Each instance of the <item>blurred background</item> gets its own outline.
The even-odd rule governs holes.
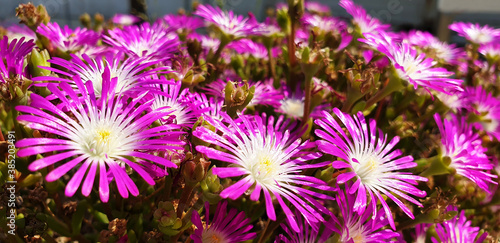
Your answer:
[[[18,22],[15,13],[15,8],[21,3],[32,2],[36,5],[41,4],[45,5],[53,20],[60,24],[75,27],[79,25],[79,17],[84,13],[94,14],[100,13],[107,19],[111,17],[116,13],[123,13],[144,12],[150,21],[169,13],[175,13],[182,9],[190,12],[194,2],[217,5],[225,9],[244,15],[251,11],[261,22],[267,16],[272,13],[277,3],[287,1],[283,0],[146,0],[0,0],[0,25],[7,26]],[[420,29],[430,31],[441,39],[460,44],[465,42],[464,38],[458,37],[455,33],[448,30],[448,25],[454,21],[463,21],[489,25],[496,28],[500,28],[500,0],[373,0],[354,0],[354,2],[363,6],[370,15],[392,25],[394,30]],[[348,18],[350,17],[343,8],[338,5],[338,0],[316,0],[319,2],[330,7],[332,15]]]

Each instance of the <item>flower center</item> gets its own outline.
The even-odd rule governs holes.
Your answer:
[[[297,117],[301,117],[303,116],[304,108],[304,104],[302,100],[296,99],[286,99],[281,102],[282,104],[281,109],[287,114],[291,116]]]
[[[380,163],[378,159],[378,158],[371,156],[367,158],[363,158],[359,160],[359,163],[354,162],[353,164],[352,162],[352,167],[355,172],[357,175],[361,180],[363,184],[370,184],[371,181],[375,180],[379,177],[380,173],[379,174]]]
[[[202,243],[227,243],[230,241],[226,240],[226,236],[222,232],[218,232],[209,228],[202,233]]]
[[[273,174],[274,171],[276,171],[276,167],[269,157],[270,156],[265,155],[261,155],[259,159],[258,160],[258,168],[259,174],[264,174],[264,176],[266,176],[270,174]]]
[[[96,159],[103,159],[111,157],[115,154],[115,150],[120,146],[117,143],[117,133],[110,128],[106,126],[102,126],[92,129],[87,133],[83,135],[87,137],[84,142],[84,147],[83,145],[85,151]]]

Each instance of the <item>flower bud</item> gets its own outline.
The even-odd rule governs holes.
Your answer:
[[[36,32],[38,26],[42,23],[46,24],[50,21],[50,17],[47,12],[44,6],[40,5],[36,7],[31,3],[27,3],[29,4],[20,4],[16,9],[16,15],[20,20],[20,22],[24,24],[30,28],[32,30]]]
[[[50,63],[47,60],[51,58],[50,57],[47,50],[45,48],[44,50],[40,52],[35,48],[33,48],[31,52],[27,57],[29,69],[30,73],[32,77],[45,76],[49,76],[51,73],[51,71],[43,68],[41,67],[50,67]]]
[[[154,219],[158,224],[159,230],[163,233],[170,236],[178,234],[180,232],[179,230],[182,226],[182,220],[177,217],[174,206],[171,202],[167,201],[161,201],[158,205],[158,209],[156,209],[153,215]]]

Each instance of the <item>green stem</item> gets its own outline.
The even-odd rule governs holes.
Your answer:
[[[267,46],[268,56],[268,61],[271,77],[273,78],[273,82],[278,82],[276,72],[276,66],[274,58],[272,54],[272,51],[270,45],[268,48]]]
[[[313,76],[311,75],[306,74],[305,83],[305,95],[304,108],[304,112],[302,122],[302,126],[306,124],[309,118],[309,115],[311,107],[311,95],[312,84],[311,86]]]
[[[194,188],[196,184],[197,183],[191,184],[193,183],[186,183],[185,186],[184,190],[182,192],[181,197],[179,200],[179,202],[177,210],[177,217],[180,218],[182,217],[182,214],[190,199]]]
[[[451,159],[447,156],[443,157],[443,156],[439,154],[435,156],[428,159],[428,164],[430,164],[430,166],[424,171],[419,175],[425,177],[426,177],[430,176],[448,174],[450,173],[448,165],[451,163]]]
[[[364,107],[370,107],[381,100],[388,96],[394,92],[400,90],[404,88],[403,84],[401,79],[395,77],[391,77],[388,84],[380,90],[373,96],[368,100],[366,106]]]

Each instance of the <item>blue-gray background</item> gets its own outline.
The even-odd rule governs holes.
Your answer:
[[[442,15],[437,8],[437,0],[353,0],[358,4],[362,5],[371,15],[391,24],[397,29],[405,29],[412,28],[429,30],[437,35],[439,19]],[[43,3],[54,21],[74,27],[79,24],[78,19],[80,15],[86,12],[90,14],[102,13],[107,19],[117,13],[128,13],[130,9],[129,0],[31,0],[36,5]],[[231,9],[237,13],[246,15],[250,10],[260,21],[266,17],[266,9],[273,7],[284,0],[198,0],[199,3],[222,4],[225,9]],[[189,11],[194,0],[146,0],[148,16],[153,19],[169,13],[175,13],[180,7]],[[476,22],[500,28],[500,13],[462,13],[450,14],[448,20]],[[0,0],[0,24],[4,26],[17,22],[15,15],[15,8],[21,3],[27,3],[29,0]],[[330,6],[333,16],[349,17],[345,10],[338,6],[338,0],[318,0],[318,2]],[[454,33],[450,33],[450,42],[463,42]]]

